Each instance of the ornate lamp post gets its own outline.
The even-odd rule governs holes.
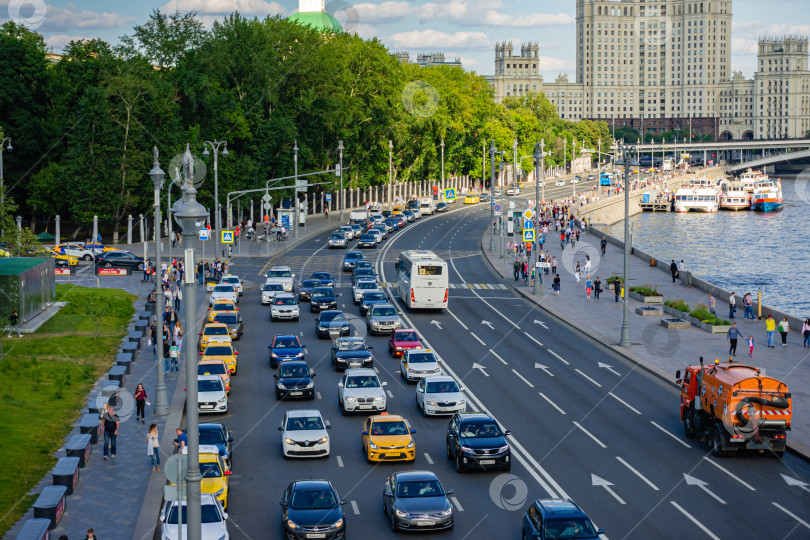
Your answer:
[[[343,190],[343,178],[344,174],[343,167],[343,152],[345,148],[341,139],[338,146],[339,153],[340,175],[340,221],[341,225],[344,220],[345,194]]]
[[[629,317],[629,278],[630,238],[629,207],[629,173],[631,166],[638,165],[638,161],[633,161],[632,156],[636,149],[628,145],[620,144],[618,153],[621,157],[621,164],[624,169],[625,212],[624,219],[624,281],[623,286],[624,290],[623,301],[623,320],[621,330],[620,346],[627,348],[631,346],[630,326]]]
[[[0,197],[0,204],[4,204],[4,191],[1,190],[4,186],[3,159],[3,155],[5,151],[11,152],[13,151],[12,140],[9,136],[0,141],[0,193],[2,193],[2,197]]]
[[[223,158],[227,158],[229,154],[226,141],[205,141],[202,156],[207,159],[210,155],[208,148],[210,146],[214,153],[214,187],[215,191],[214,198],[215,224],[215,236],[216,254],[215,259],[219,256],[220,252],[221,226],[221,214],[218,196],[218,156],[220,146],[224,146],[222,153]],[[194,181],[191,175],[187,180],[189,182]]]
[[[155,402],[155,414],[159,416],[165,416],[169,414],[167,391],[165,383],[163,355],[163,316],[165,299],[162,291],[161,258],[160,225],[160,191],[162,187],[165,175],[159,164],[157,147],[153,148],[154,159],[153,168],[149,174],[153,182],[154,192],[155,229],[156,233],[155,242],[156,253],[155,270],[155,292],[156,306],[155,310],[156,320],[155,327],[158,335],[154,336],[155,344],[157,368],[157,378]],[[147,253],[144,253],[144,261],[147,257]]]

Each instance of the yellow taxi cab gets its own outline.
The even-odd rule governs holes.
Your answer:
[[[394,215],[398,215],[403,213],[404,209],[404,208],[400,206],[397,206],[393,208],[392,213]]]
[[[217,357],[209,356],[203,356],[198,363],[198,375],[220,375],[225,385],[226,393],[230,394],[231,387],[230,382],[230,368],[223,360]]]
[[[519,189],[524,189],[524,183],[520,181],[519,180],[518,185]]]
[[[45,249],[36,251],[33,255],[36,257],[51,258],[67,261],[70,266],[77,266],[79,261],[78,257],[71,255],[59,253],[51,250],[43,250]]]
[[[415,432],[402,416],[383,414],[367,418],[363,426],[362,437],[362,444],[368,462],[395,461],[408,461],[413,462],[415,458],[415,445],[411,434]]]
[[[199,461],[200,471],[202,478],[200,490],[202,494],[212,494],[221,502],[224,511],[228,508],[229,478],[231,472],[219,454],[218,448],[213,445],[199,445]],[[183,448],[183,454],[187,454],[188,446]]]
[[[479,202],[479,195],[477,194],[467,194],[464,199],[464,203],[467,204],[475,204]]]
[[[218,343],[209,344],[205,350],[201,352],[201,362],[209,359],[214,360],[220,360],[224,362],[228,368],[230,374],[235,376],[237,373],[237,358],[238,352],[234,350],[231,342],[220,342]]]
[[[229,343],[232,341],[230,333],[226,324],[213,322],[205,324],[202,331],[198,334],[200,335],[199,346],[200,351],[204,351],[210,344],[226,342]]]
[[[208,320],[209,322],[213,322],[217,314],[224,312],[237,312],[238,308],[234,302],[230,300],[217,300],[209,307]]]

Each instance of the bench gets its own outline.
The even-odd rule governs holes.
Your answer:
[[[101,434],[101,424],[99,420],[99,412],[83,414],[79,426],[80,434],[88,434],[91,436],[90,443],[95,444],[97,443]]]
[[[67,488],[66,495],[72,495],[75,487],[79,479],[79,458],[75,457],[62,457],[57,463],[52,472],[54,486],[64,486]]]
[[[116,359],[116,365],[122,367],[126,368],[126,374],[129,374],[131,370],[131,366],[133,358],[132,359],[132,354],[127,352],[128,353],[118,353]]]
[[[136,344],[139,349],[143,346],[144,332],[135,330],[131,332],[126,336],[128,341]]]
[[[65,446],[67,457],[76,457],[80,459],[78,467],[83,468],[88,462],[92,452],[92,447],[90,442],[91,438],[91,434],[75,434]]]
[[[124,387],[125,385],[127,369],[123,366],[115,366],[110,369],[108,373],[108,379],[111,381],[119,381],[120,387]]]
[[[123,342],[120,348],[120,352],[132,354],[131,355],[133,361],[137,360],[138,352],[138,345],[132,342],[126,341],[128,342]]]
[[[48,486],[44,488],[34,504],[34,518],[46,519],[50,521],[49,529],[54,529],[64,513],[66,505],[66,496],[67,488],[60,485],[58,486]]]
[[[49,531],[51,527],[51,519],[34,518],[26,521],[17,536],[15,540],[49,540]]]

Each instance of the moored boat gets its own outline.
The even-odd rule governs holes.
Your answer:
[[[720,208],[727,210],[746,210],[751,208],[751,195],[747,192],[743,183],[734,181],[724,185],[724,191],[720,197]]]
[[[762,171],[756,171],[749,169],[740,175],[739,180],[744,186],[746,193],[753,194],[756,184],[764,181],[768,181],[769,177]]]
[[[751,208],[755,211],[766,212],[776,211],[782,208],[784,202],[781,182],[778,178],[777,180],[769,180],[760,182],[756,184],[752,198]]]
[[[714,188],[705,188],[687,187],[676,190],[674,198],[674,210],[677,212],[697,211],[710,213],[717,212],[719,208],[719,192]]]

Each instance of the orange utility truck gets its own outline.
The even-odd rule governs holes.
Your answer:
[[[787,385],[779,380],[765,375],[759,368],[734,362],[721,363],[717,360],[706,367],[701,356],[699,365],[687,366],[682,379],[680,370],[676,372],[677,383],[681,385],[680,412],[685,434],[688,438],[702,437],[708,441],[714,455],[721,458],[730,455],[740,449],[753,449],[782,456],[786,448],[786,432],[790,430],[792,400]]]

